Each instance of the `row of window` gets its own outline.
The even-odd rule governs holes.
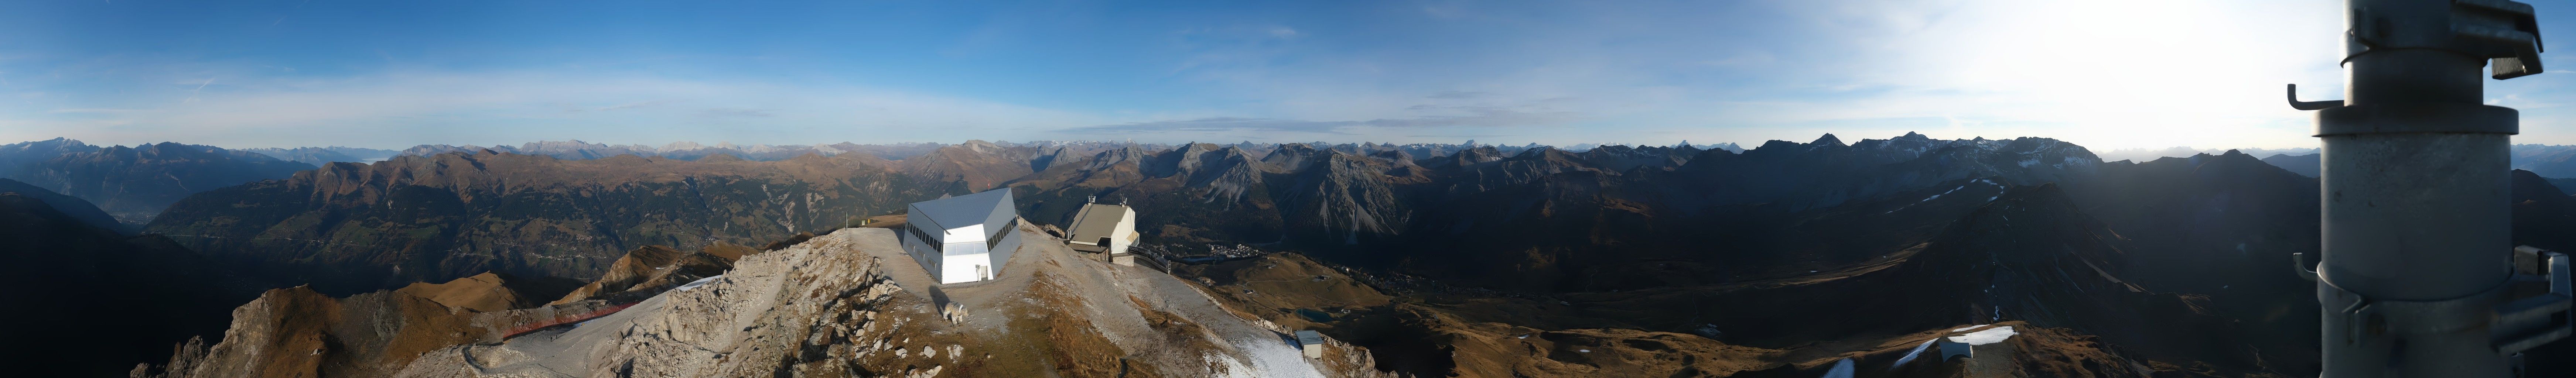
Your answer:
[[[929,246],[935,251],[943,251],[943,244],[939,239],[916,227],[903,227],[911,236]],[[997,245],[1008,232],[1016,229],[1016,223],[1019,221],[1015,218],[1006,223],[986,239],[986,246]]]
[[[928,246],[934,251],[942,251],[942,245],[937,238],[916,227],[908,227],[904,227],[914,239],[919,241]]]

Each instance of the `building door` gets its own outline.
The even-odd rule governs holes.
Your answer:
[[[990,273],[987,265],[976,265],[975,268],[976,272],[976,276],[980,280],[987,280],[992,279],[991,273]]]

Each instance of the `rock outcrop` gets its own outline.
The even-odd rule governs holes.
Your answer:
[[[188,340],[164,365],[134,367],[132,376],[164,378],[271,377],[385,377],[428,352],[462,344],[496,342],[533,326],[541,326],[617,308],[601,300],[527,309],[487,312],[451,306],[402,291],[379,291],[335,299],[305,287],[272,290],[232,312],[232,323],[219,342],[209,346],[201,339]]]
[[[898,250],[891,231],[851,227],[777,250],[746,256],[724,274],[671,289],[617,313],[570,327],[532,333],[497,344],[456,345],[432,351],[392,375],[402,377],[576,376],[1019,377],[1031,376],[1110,377],[1212,376],[1261,377],[1320,376],[1279,334],[1238,318],[1171,276],[1079,258],[1057,243],[1029,243],[996,280],[962,285],[936,285]]]
[[[647,246],[630,251],[613,264],[600,279],[575,289],[562,297],[547,304],[552,305],[597,299],[623,303],[631,303],[680,285],[719,275],[732,268],[734,261],[757,250],[719,242],[697,252],[683,252],[663,246]]]

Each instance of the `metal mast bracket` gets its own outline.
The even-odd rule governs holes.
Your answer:
[[[2539,73],[2543,71],[2539,56],[2543,49],[2533,7],[2525,3],[2503,0],[2453,0],[2452,31],[2454,35],[2454,49],[2490,59],[2492,78],[2502,80]]]
[[[2490,105],[2435,103],[2389,103],[2339,106],[2324,109],[2316,114],[2318,128],[2314,136],[2323,136],[2386,133],[2473,133],[2518,134],[2518,111],[2511,108]]]
[[[2576,292],[2571,292],[2570,281],[2576,271],[2570,271],[2570,258],[2564,254],[2525,246],[2516,249],[2516,261],[2535,265],[2545,260],[2546,272],[2535,272],[2539,266],[2520,267],[2516,281],[2533,280],[2545,280],[2550,288],[2548,293],[2514,300],[2497,306],[2492,331],[2496,336],[2495,347],[2503,354],[2513,354],[2566,338],[2576,331],[2576,323],[2571,323],[2570,312],[2571,304],[2576,304]]]
[[[2430,334],[2450,333],[2489,323],[2497,314],[2497,308],[2489,304],[2501,302],[2497,299],[2510,293],[2510,282],[2503,282],[2484,292],[2456,298],[2425,301],[2379,299],[2352,292],[2335,285],[2329,279],[2320,281],[2322,287],[2353,300],[2351,305],[2339,310],[2341,316],[2346,318],[2341,340],[2347,344],[2366,339],[2362,336]]]
[[[2374,51],[2398,49],[2436,49],[2488,59],[2493,79],[2508,79],[2544,72],[2538,54],[2544,51],[2533,8],[2528,4],[2506,0],[2453,0],[2447,30],[2450,35],[2447,39],[2424,40],[2399,37],[2390,34],[2395,26],[2369,8],[2352,9],[2348,37],[2363,47],[2358,51],[2351,51],[2345,60]]]
[[[2345,320],[2339,339],[2346,343],[2362,340],[2367,335],[2445,333],[2480,324],[2490,325],[2495,351],[2501,355],[2512,355],[2576,334],[2576,321],[2571,321],[2570,311],[2576,303],[2576,291],[2571,291],[2570,280],[2576,273],[2570,269],[2570,258],[2563,254],[2525,246],[2516,249],[2518,265],[2523,266],[2513,280],[2481,293],[2458,298],[2429,301],[2388,300],[2372,298],[2341,289],[2328,281],[2321,280],[2321,286],[2340,296],[2351,298],[2353,304],[2337,311]],[[2547,281],[2550,292],[2489,306],[2483,304],[2500,302],[2497,297],[2510,295],[2515,282]],[[2303,279],[2315,274],[2304,267],[2296,267]],[[2440,328],[2407,329],[2411,326],[2433,325]],[[2294,256],[2294,262],[2306,259]]]

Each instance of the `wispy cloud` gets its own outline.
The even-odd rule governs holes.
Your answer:
[[[772,117],[775,115],[765,110],[730,108],[714,108],[705,110],[701,115],[712,117]]]
[[[1449,91],[1441,91],[1425,97],[1435,99],[1470,99],[1487,96],[1491,93],[1476,91],[1463,91],[1451,90]]]
[[[1364,120],[1322,121],[1242,117],[1219,117],[1141,122],[1089,126],[1068,130],[1076,132],[1158,132],[1181,131],[1276,131],[1353,134],[1350,129],[1362,127],[1389,128],[1478,127],[1551,126],[1575,119],[1577,112],[1550,112],[1532,113],[1492,107],[1467,107],[1472,114],[1462,115],[1433,115],[1402,118],[1384,118]]]
[[[662,99],[656,100],[633,102],[590,109],[597,111],[607,111],[643,108],[670,104],[680,102],[680,100]]]
[[[197,86],[189,91],[190,94],[188,98],[182,101],[184,103],[192,103],[197,100],[197,96],[206,86],[211,84],[214,79],[210,77],[206,79]]]
[[[131,113],[151,111],[150,109],[125,109],[103,108],[68,108],[66,109],[56,109],[49,111],[49,113],[66,114],[116,114]]]
[[[395,147],[429,143],[470,144],[540,140],[580,139],[625,144],[658,144],[678,140],[732,140],[765,143],[960,141],[1023,126],[1056,129],[1113,122],[1117,119],[1077,112],[877,88],[829,85],[792,85],[752,81],[673,80],[652,75],[585,74],[545,71],[479,73],[412,71],[325,79],[290,77],[226,79],[231,89],[199,93],[182,86],[172,95],[194,99],[155,109],[61,107],[40,112],[1,113],[0,140],[32,140],[60,136],[105,140],[171,140],[236,147],[286,147],[306,145],[354,145]],[[710,119],[758,120],[758,124],[709,127]],[[574,108],[568,113],[565,104],[615,104]],[[696,106],[669,106],[682,101]]]

